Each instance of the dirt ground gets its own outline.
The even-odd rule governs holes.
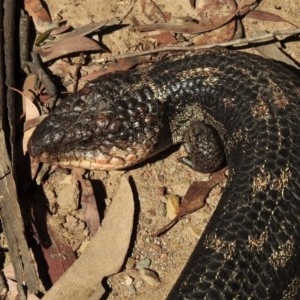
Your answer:
[[[106,299],[164,299],[175,282],[198,240],[221,196],[224,184],[217,185],[210,193],[204,208],[183,218],[174,227],[161,237],[153,237],[152,233],[168,223],[169,219],[166,211],[167,195],[177,195],[182,198],[193,181],[208,180],[209,174],[198,174],[176,160],[183,154],[176,148],[152,159],[130,170],[124,171],[101,172],[94,171],[89,173],[92,180],[101,180],[103,187],[102,193],[98,194],[97,198],[102,200],[108,205],[118,190],[119,183],[122,176],[130,177],[135,187],[138,200],[137,211],[137,222],[134,226],[133,242],[121,272],[108,278],[108,285],[112,289]],[[92,22],[97,22],[119,17],[128,26],[110,33],[104,36],[102,42],[114,55],[134,52],[136,50],[147,50],[148,46],[145,41],[144,34],[133,29],[131,25],[137,23],[152,23],[151,14],[146,14],[142,7],[142,1],[116,0],[107,1],[79,0],[46,0],[52,19],[58,14],[68,21],[74,28]],[[45,187],[47,196],[58,219],[63,220],[62,233],[73,248],[80,252],[84,241],[89,239],[82,212],[78,207],[78,193],[75,183],[66,175],[60,174],[58,178],[49,180]],[[299,25],[300,1],[263,0],[258,9],[276,14],[293,23]],[[167,15],[171,15],[171,21],[187,16],[196,17],[195,12],[190,6],[188,1],[174,0],[170,1],[156,0],[157,5]],[[271,32],[291,27],[290,23],[265,21],[247,18],[243,21],[247,34],[251,35],[266,30]],[[300,62],[300,49],[299,44],[291,42],[286,44],[286,52],[296,60]],[[150,275],[144,274],[141,269],[150,269]],[[57,203],[60,208],[55,211]],[[62,195],[58,200],[57,195]]]

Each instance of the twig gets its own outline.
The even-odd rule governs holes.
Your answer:
[[[15,156],[16,152],[15,147],[16,143],[15,132],[16,123],[15,121],[17,113],[16,109],[15,92],[8,86],[15,86],[15,79],[16,69],[14,57],[17,42],[15,32],[15,19],[18,14],[16,8],[17,1],[7,0],[1,2],[0,9],[0,121],[0,215],[3,231],[6,237],[11,261],[14,269],[18,292],[18,298],[22,300],[27,298],[26,294],[29,291],[33,293],[43,292],[44,290],[39,279],[34,259],[25,239],[25,230],[18,199],[15,181],[15,173],[16,161]],[[2,293],[0,297],[5,297]]]
[[[16,187],[11,170],[10,161],[6,150],[5,143],[4,131],[0,128],[0,215],[4,232],[7,239],[10,255],[14,268],[16,278],[18,285],[19,299],[26,299],[25,284],[31,292],[36,293],[43,291],[43,288],[38,276],[32,254],[27,245],[24,234],[24,225],[18,203]]]
[[[20,55],[20,63],[22,68],[26,68],[26,62],[29,61],[30,51],[30,43],[29,39],[30,29],[30,21],[28,13],[27,15],[22,9],[20,12],[19,35],[19,40],[20,40],[19,44],[20,50],[19,49]]]
[[[289,36],[296,35],[300,34],[300,28],[295,29],[291,29],[274,31],[275,32],[263,34],[251,37],[238,39],[222,43],[211,44],[207,45],[193,46],[185,47],[187,46],[182,46],[164,47],[151,50],[144,51],[121,55],[115,56],[111,58],[104,58],[102,62],[112,61],[120,59],[144,55],[154,54],[162,52],[179,51],[194,51],[202,49],[206,49],[218,46],[226,47],[230,46],[235,47],[241,47],[253,45],[261,43],[274,42],[275,38],[280,37],[285,38]]]
[[[126,12],[120,19],[123,20],[128,17],[128,16],[131,12],[133,9],[136,2],[136,0],[132,0],[128,10]]]
[[[31,51],[32,62],[27,62],[28,66],[33,69],[34,73],[38,76],[38,80],[42,82],[47,93],[49,95],[54,99],[51,103],[50,101],[50,107],[52,107],[53,106],[57,96],[57,90],[49,75],[47,74],[43,68],[41,59],[40,58],[39,54],[35,53],[37,52]]]
[[[4,50],[5,77],[5,81],[6,85],[11,86],[15,85],[15,44],[15,25],[16,5],[16,1],[10,1],[6,0],[1,2],[1,5],[3,5],[3,11],[1,16],[1,20],[3,28],[3,44],[0,45]],[[16,170],[16,152],[15,143],[16,139],[15,126],[15,120],[16,108],[15,103],[14,92],[10,90],[7,90],[5,100],[6,98],[6,103],[9,128],[9,147],[14,177]]]

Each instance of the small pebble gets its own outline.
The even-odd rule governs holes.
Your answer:
[[[169,174],[171,175],[175,175],[173,174],[178,173],[178,169],[177,166],[173,165],[172,165],[169,170]]]
[[[144,221],[146,225],[151,225],[152,223],[152,219],[146,218],[145,217],[145,221]]]
[[[76,228],[78,229],[76,230],[82,231],[86,229],[87,230],[88,230],[85,222],[83,221],[82,221],[78,223]]]
[[[86,239],[85,242],[84,240],[77,251],[77,255],[78,253],[79,255],[84,252],[89,243],[88,239],[87,241]]]
[[[224,173],[227,178],[229,175],[229,169],[227,167]]]
[[[159,252],[163,249],[162,248],[159,244],[155,244],[155,243],[151,245],[151,249],[152,249],[157,252]]]
[[[166,188],[164,187],[161,187],[157,188],[156,194],[159,196],[164,196],[166,191]]]
[[[201,234],[203,230],[202,229],[202,228],[192,225],[190,226],[191,228],[191,230],[193,234],[194,234],[196,238],[200,238],[199,237]]]
[[[126,263],[126,269],[133,269],[136,263],[136,260],[134,258],[130,257],[129,257]]]
[[[74,217],[75,216],[69,215],[67,215],[66,217],[66,221],[69,225],[69,227],[72,227],[77,225],[78,221],[79,220]]]
[[[172,187],[172,193],[170,194],[175,194],[180,196],[184,196],[189,188],[191,184],[191,180],[188,180],[187,178],[187,180],[172,184],[171,189]]]
[[[151,264],[151,260],[149,258],[145,258],[147,259],[144,259],[140,261],[136,264],[136,269],[138,269],[149,268]]]
[[[167,202],[166,206],[167,210],[167,215],[170,220],[174,219],[178,213],[180,208],[180,200],[178,196],[172,195],[168,195],[167,198]]]
[[[136,288],[135,288],[133,284],[129,284],[131,285],[127,286],[128,290],[130,294],[131,296],[132,294],[132,296],[137,294]]]
[[[156,286],[160,285],[160,280],[157,273],[155,271],[148,269],[141,269],[140,268],[139,273],[141,277],[145,282],[151,286]]]
[[[128,286],[132,284],[133,282],[133,278],[129,277],[131,276],[126,276],[125,280],[124,281],[126,286]]]
[[[160,202],[157,210],[157,214],[160,216],[161,216],[165,217],[167,213],[166,204],[162,202]]]
[[[141,288],[143,284],[143,280],[139,279],[136,279],[135,282],[135,286],[137,290]]]

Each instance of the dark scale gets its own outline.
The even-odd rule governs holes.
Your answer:
[[[170,56],[151,66],[102,76],[89,84],[76,94],[61,102],[51,115],[38,126],[33,134],[28,146],[30,154],[45,162],[73,166],[79,161],[89,162],[91,168],[108,169],[126,168],[164,149],[174,143],[184,143],[188,154],[185,162],[194,169],[208,171],[218,168],[225,158],[229,168],[228,183],[217,208],[181,275],[167,299],[299,299],[300,287],[300,107],[300,80],[289,70],[277,63],[251,54],[223,50],[218,48],[195,53],[186,53],[178,57]],[[98,161],[104,153],[108,159],[112,155],[119,155],[120,166]],[[130,149],[130,162],[126,161],[128,154],[126,149]]]

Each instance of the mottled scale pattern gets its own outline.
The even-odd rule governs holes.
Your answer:
[[[216,129],[224,146],[229,172],[228,182],[217,208],[168,299],[299,299],[300,286],[300,80],[294,73],[279,63],[249,54],[216,48],[204,51],[170,56],[154,65],[104,76],[90,83],[80,92],[62,101],[53,112],[36,129],[28,146],[30,153],[43,161],[57,164],[100,169],[111,169],[127,167],[141,161],[175,143],[183,142],[185,133],[193,121],[199,120]]]

